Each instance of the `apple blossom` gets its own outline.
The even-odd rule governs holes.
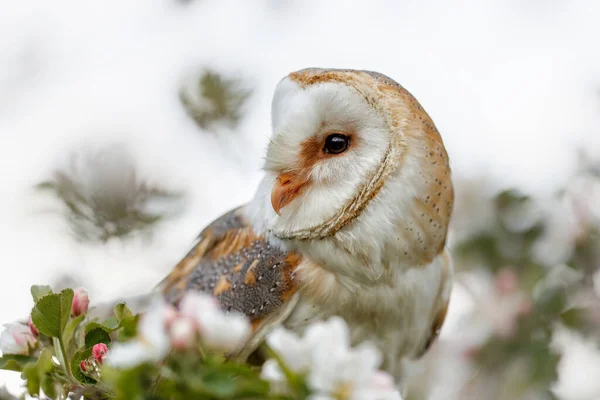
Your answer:
[[[225,313],[219,306],[218,302],[211,295],[195,292],[190,292],[185,295],[181,302],[180,309],[181,314],[190,318],[196,322],[202,343],[210,349],[215,351],[232,352],[239,349],[246,341],[250,332],[250,324],[247,318],[242,314],[235,312]]]
[[[388,374],[377,369],[381,361],[381,356],[375,346],[365,343],[355,348],[350,347],[349,329],[344,320],[339,317],[333,317],[323,322],[317,322],[310,326],[302,338],[281,328],[274,330],[267,338],[267,342],[271,348],[278,353],[285,364],[292,371],[306,376],[308,386],[312,392],[311,400],[339,399],[350,400],[400,400],[401,396],[395,387],[392,377]],[[270,381],[274,391],[285,393],[286,389],[284,374],[275,360],[270,359],[263,365],[262,377]]]
[[[28,355],[31,347],[35,345],[37,341],[27,324],[19,322],[15,322],[4,325],[5,329],[0,335],[0,349],[3,354]]]
[[[169,307],[160,296],[153,299],[148,312],[141,316],[138,326],[138,337],[130,341],[123,343],[117,343],[113,345],[105,360],[107,364],[117,368],[131,368],[146,362],[154,362],[163,359],[167,354],[171,348],[170,341],[166,325],[166,319]]]

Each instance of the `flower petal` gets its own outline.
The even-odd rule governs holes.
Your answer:
[[[267,343],[272,349],[278,353],[288,367],[293,371],[298,373],[308,371],[310,366],[312,363],[312,349],[313,347],[310,342],[300,338],[295,334],[281,327],[277,328],[267,336]]]
[[[18,322],[7,324],[4,325],[5,329],[0,335],[0,349],[3,354],[11,354],[28,355],[31,347],[35,345],[37,340],[33,335],[28,325]]]
[[[140,341],[135,340],[127,343],[115,343],[107,355],[104,362],[105,364],[113,367],[126,369],[131,368],[146,362],[154,361],[152,348]]]
[[[248,337],[250,332],[250,325],[245,316],[234,314],[225,315],[219,311],[212,314],[207,313],[202,321],[198,322],[202,341],[211,349],[228,352],[232,352],[237,350],[244,344]]]
[[[168,306],[161,298],[157,297],[152,302],[147,313],[141,316],[138,329],[138,334],[143,341],[147,342],[152,349],[157,355],[157,359],[162,358],[162,356],[166,355],[170,348],[170,341],[166,326],[166,318],[168,315]]]

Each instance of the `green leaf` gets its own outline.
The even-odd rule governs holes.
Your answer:
[[[119,323],[121,325],[124,321],[132,319],[134,317],[132,313],[125,303],[118,303],[118,304],[114,306],[113,310],[115,317]]]
[[[47,336],[60,338],[62,333],[66,326],[70,315],[73,296],[74,294],[72,289],[66,289],[59,293],[48,294],[39,299],[33,309],[31,314],[33,322],[37,329],[43,334]]]
[[[104,328],[106,331],[106,327],[105,329],[102,324],[101,324],[97,322],[93,321],[91,322],[90,322],[86,325],[84,331],[86,336],[90,331],[91,331],[97,328]]]
[[[196,368],[187,368],[177,373],[185,384],[193,393],[193,397],[200,398],[230,399],[237,398],[266,398],[269,392],[269,384],[260,378],[257,371],[252,369],[248,365],[232,362],[222,362],[211,356],[207,356],[204,360],[204,364],[200,369]]]
[[[135,337],[137,333],[137,324],[138,316],[133,314],[130,310],[125,303],[120,303],[115,306],[113,310],[115,317],[119,323],[119,327],[124,329],[119,336],[120,339],[125,339]]]
[[[95,384],[96,380],[84,374],[80,366],[81,362],[91,357],[92,355],[92,348],[88,348],[83,350],[76,352],[72,358],[70,365],[72,374],[80,383],[88,385],[89,384]]]
[[[37,302],[40,298],[44,296],[52,293],[52,290],[50,286],[44,285],[32,285],[30,291],[31,292],[34,302]]]
[[[102,367],[102,379],[103,383],[108,385],[114,392],[114,400],[131,400],[170,399],[174,400],[181,399],[180,392],[184,392],[186,388],[172,386],[168,396],[156,396],[150,395],[149,391],[158,377],[158,367],[151,363],[145,363],[129,369],[117,369],[106,365]],[[161,379],[161,383],[169,380]]]
[[[0,359],[0,369],[21,372],[23,368],[27,363],[34,362],[37,358],[31,356],[19,355],[4,354]]]
[[[95,324],[92,328],[88,330],[89,325],[92,325],[93,323],[86,325],[85,346],[87,348],[92,348],[95,344],[102,343],[107,344],[107,345],[111,343],[110,335],[106,328],[99,324]]]
[[[118,320],[114,317],[111,317],[107,319],[101,324],[111,332],[119,328],[119,324]]]
[[[190,386],[201,393],[205,393],[218,398],[232,398],[236,391],[236,386],[235,382],[229,374],[222,374],[217,371],[211,371],[200,378],[200,375],[195,382],[190,382]]]
[[[53,352],[49,348],[45,348],[42,352],[39,359],[37,365],[38,371],[40,375],[41,387],[47,397],[51,398],[56,398],[56,386],[53,377],[51,373],[55,367],[52,361]]]
[[[71,340],[75,338],[74,337],[75,332],[85,317],[86,316],[82,314],[68,322],[63,332],[63,339],[66,344],[67,348]]]
[[[36,363],[29,363],[23,368],[22,378],[26,380],[26,386],[29,394],[33,396],[38,396],[40,392],[40,387],[44,387],[51,392],[44,392],[53,399],[56,395],[50,372],[54,369],[52,362],[53,351],[45,347]]]
[[[27,392],[32,396],[39,396],[40,386],[40,379],[37,370],[36,365],[32,363],[25,365],[22,374],[22,379],[26,380],[26,384]]]
[[[68,288],[61,291],[61,333],[65,328],[68,320],[71,313],[73,299],[74,295],[74,291]]]

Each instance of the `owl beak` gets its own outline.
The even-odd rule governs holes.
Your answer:
[[[294,173],[282,173],[277,177],[271,193],[271,201],[273,208],[278,215],[280,215],[280,210],[287,205],[299,195],[300,195],[302,191],[308,182],[308,179],[300,177],[300,174]]]

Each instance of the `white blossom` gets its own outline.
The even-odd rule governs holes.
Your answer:
[[[27,323],[14,322],[9,324],[4,324],[5,330],[0,335],[0,349],[3,354],[28,355],[31,347],[35,346],[36,340]]]
[[[138,337],[130,342],[114,344],[106,359],[106,364],[122,368],[130,368],[145,362],[152,362],[160,360],[165,357],[171,348],[183,349],[193,346],[199,336],[202,344],[212,351],[232,352],[240,348],[248,338],[250,331],[250,324],[246,317],[241,314],[235,313],[227,314],[221,310],[217,301],[209,295],[195,292],[189,292],[183,298],[180,303],[179,311],[166,304],[162,298],[155,299],[148,312],[141,317],[138,327]]]
[[[138,326],[138,337],[128,342],[114,344],[109,353],[107,354],[105,364],[119,368],[131,368],[146,362],[153,362],[158,361],[165,357],[170,349],[170,339],[165,322],[169,312],[169,306],[160,298],[153,299],[153,301],[147,313],[141,316]]]
[[[236,312],[226,313],[220,308],[218,302],[211,296],[206,294],[195,292],[189,292],[182,300],[180,306],[180,311],[181,315],[192,319],[196,322],[202,343],[210,349],[214,351],[232,352],[237,350],[247,341],[250,331],[250,324],[247,318],[242,314]]]
[[[456,284],[456,288],[465,289],[470,298],[476,306],[472,308],[468,314],[464,315],[461,323],[468,323],[471,328],[467,331],[462,331],[455,337],[462,345],[475,348],[481,345],[493,335],[507,338],[512,336],[517,328],[519,318],[531,312],[532,303],[530,298],[519,288],[518,278],[510,268],[499,270],[496,276],[483,273],[473,273],[463,276],[460,282]]]
[[[401,398],[390,375],[377,369],[381,362],[381,354],[372,344],[366,342],[354,348],[350,347],[349,329],[341,317],[332,317],[326,321],[315,323],[309,327],[302,338],[281,328],[274,330],[267,338],[268,345],[275,351],[290,370],[298,374],[306,374],[306,381],[312,393],[310,400],[389,400],[397,400]],[[274,391],[286,392],[285,377],[276,360],[270,359],[263,365],[262,377],[272,382]]]

